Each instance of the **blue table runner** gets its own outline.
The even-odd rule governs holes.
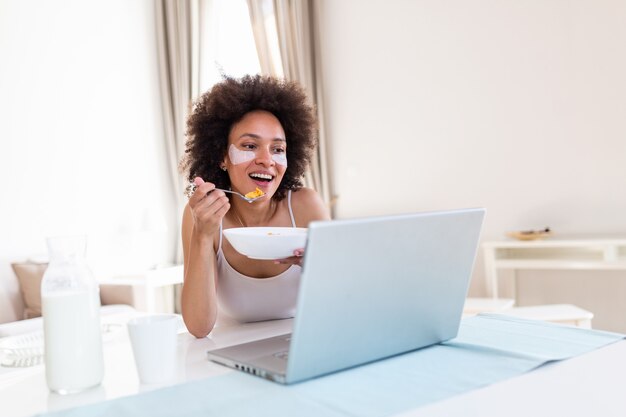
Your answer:
[[[284,386],[247,374],[236,372],[68,410],[45,414],[50,417],[127,416],[139,417],[184,416],[192,417],[201,416],[361,416],[375,417],[396,414],[522,374],[548,362],[570,358],[623,339],[625,335],[491,314],[482,314],[462,320],[458,336],[447,342],[327,376],[290,386]]]

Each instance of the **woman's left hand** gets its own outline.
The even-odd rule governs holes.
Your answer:
[[[303,257],[305,252],[304,248],[302,248],[294,250],[294,256],[289,257],[287,258],[279,259],[274,261],[275,264],[290,264],[295,265],[302,266]]]

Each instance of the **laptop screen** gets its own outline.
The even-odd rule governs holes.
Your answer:
[[[314,222],[309,225],[308,238],[288,363],[287,382],[292,382],[402,353],[455,337],[457,333],[476,255],[485,209],[476,208],[357,219]]]

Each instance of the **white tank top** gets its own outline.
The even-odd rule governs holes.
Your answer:
[[[220,235],[217,256],[217,275],[218,323],[223,324],[233,319],[240,322],[247,322],[289,318],[294,317],[301,272],[301,266],[293,265],[285,271],[277,276],[260,279],[246,276],[238,272],[229,264],[222,251],[222,229],[220,224]],[[291,189],[287,195],[289,212],[293,228],[296,225],[291,206]]]

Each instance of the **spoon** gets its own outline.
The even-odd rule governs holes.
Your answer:
[[[217,188],[213,189],[216,190],[220,190],[224,192],[233,194],[250,203],[251,203],[263,197],[264,197],[265,194],[255,197],[251,198],[244,195],[238,192]],[[191,196],[197,187],[194,183],[190,183],[188,187],[187,186],[187,191],[186,193],[188,197],[192,197]],[[213,191],[212,189],[209,193]]]
[[[222,189],[216,188],[216,190],[220,190],[224,192],[229,193],[236,195],[246,201],[250,203],[251,203],[265,196],[265,194],[254,197],[253,198],[247,197],[244,195],[240,193],[233,191]]]

